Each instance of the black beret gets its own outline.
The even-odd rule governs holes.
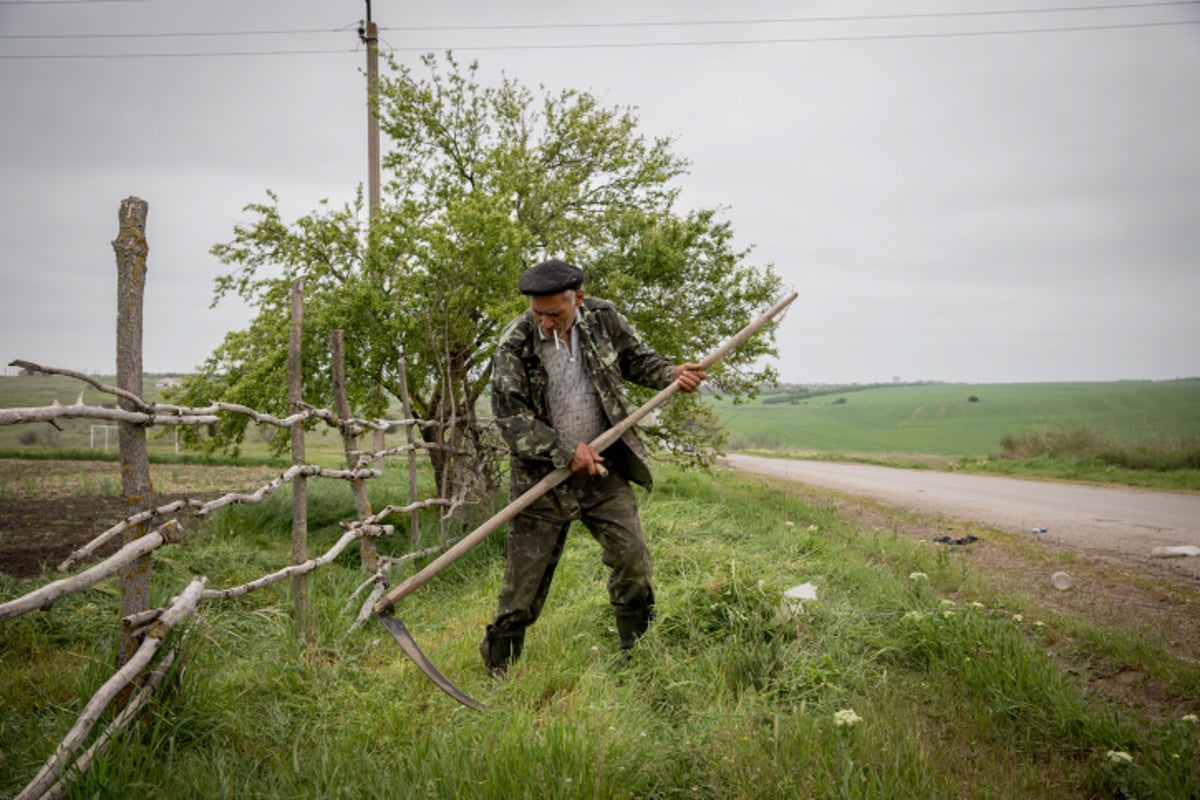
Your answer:
[[[584,274],[582,269],[570,263],[556,259],[546,261],[529,268],[520,277],[518,287],[521,294],[538,296],[557,294],[564,291],[578,289],[583,285]]]

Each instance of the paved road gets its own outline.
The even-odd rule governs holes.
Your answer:
[[[1080,485],[846,463],[778,459],[732,454],[723,461],[732,468],[772,475],[874,499],[895,506],[979,523],[990,527],[1039,537],[1048,543],[1090,552],[1107,559],[1150,566],[1200,580],[1200,557],[1151,558],[1153,548],[1186,545],[1200,546],[1200,495]],[[1046,534],[1032,534],[1034,528],[1047,528]]]

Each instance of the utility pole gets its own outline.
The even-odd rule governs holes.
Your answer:
[[[366,0],[366,19],[359,31],[360,39],[365,45],[367,60],[367,120],[368,142],[368,248],[374,247],[375,237],[375,227],[381,206],[380,176],[379,120],[377,114],[379,101],[378,88],[378,41],[377,28],[371,14],[371,0]],[[375,452],[383,451],[386,446],[384,431],[377,429],[373,431],[372,445]]]
[[[374,222],[380,207],[380,165],[378,105],[378,43],[377,28],[371,16],[371,0],[366,0],[366,19],[359,29],[360,40],[365,44],[367,58],[368,140],[368,159],[369,221]]]

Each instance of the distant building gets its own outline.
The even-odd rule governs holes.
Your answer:
[[[181,387],[182,382],[179,378],[165,377],[158,379],[155,383],[155,387],[160,389],[165,388]]]

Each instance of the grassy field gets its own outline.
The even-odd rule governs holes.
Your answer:
[[[287,582],[232,601],[207,603],[187,629],[169,637],[182,656],[157,704],[73,785],[69,796],[230,797],[731,798],[1200,798],[1200,636],[1196,587],[1162,585],[1104,565],[1073,561],[1070,572],[1090,591],[1059,593],[1030,577],[1049,573],[1053,556],[993,530],[968,549],[930,546],[930,533],[945,525],[764,479],[660,466],[658,488],[641,503],[655,561],[659,617],[627,666],[615,663],[616,640],[597,546],[578,528],[569,543],[543,619],[529,634],[525,656],[503,683],[486,676],[476,649],[502,577],[501,537],[495,536],[401,604],[400,613],[439,666],[492,710],[476,715],[437,692],[377,625],[349,632],[356,605],[346,601],[362,580],[355,547],[310,580],[317,639],[304,648],[291,622]],[[724,409],[736,446],[766,448],[768,440],[736,440],[753,427],[789,450],[845,453],[978,455],[1041,426],[1104,425],[1117,437],[1195,437],[1198,382],[1160,384],[891,387],[811,399],[807,405],[754,404]],[[48,757],[96,688],[112,674],[119,592],[112,580],[0,627],[0,797],[18,792]],[[154,558],[154,603],[163,603],[199,573],[212,589],[235,585],[287,565],[291,498],[286,490],[264,503],[223,511]],[[349,490],[327,481],[310,489],[310,553],[319,555],[356,513]],[[9,407],[73,401],[79,385],[65,379],[0,379],[0,401]],[[404,470],[390,467],[370,488],[374,506],[405,501]],[[20,493],[54,501],[85,490],[39,480],[35,461]],[[782,591],[808,581],[819,596],[796,615],[782,613]],[[0,578],[0,603],[59,576]],[[405,552],[403,525],[383,553]],[[89,486],[118,485],[115,463],[110,479],[89,475]],[[336,461],[341,440],[329,437],[328,456]],[[5,444],[46,455],[48,446]]]
[[[598,548],[580,530],[570,539],[546,611],[507,681],[495,683],[484,672],[476,648],[501,581],[501,539],[494,537],[401,604],[400,614],[435,661],[462,688],[491,706],[483,715],[461,708],[434,689],[376,624],[350,633],[346,598],[361,581],[355,554],[347,554],[311,580],[318,636],[307,650],[298,644],[285,583],[233,601],[207,603],[186,631],[169,637],[182,657],[158,703],[72,786],[70,797],[795,798],[1200,798],[1200,668],[1194,658],[1196,590],[1142,590],[1155,616],[1071,605],[1087,597],[1013,585],[1012,576],[1033,570],[988,567],[1005,542],[993,535],[973,549],[936,548],[908,534],[904,517],[854,521],[844,504],[805,496],[771,481],[661,467],[658,488],[643,502],[643,519],[655,558],[659,616],[629,665],[619,665]],[[111,582],[0,626],[0,795],[11,796],[39,769],[92,693],[112,672],[117,593]],[[287,563],[290,501],[285,493],[262,505],[230,509],[155,559],[155,602],[163,602],[194,574],[208,575],[210,589],[237,584]],[[349,491],[336,486],[312,492],[315,553],[339,535],[336,520],[354,515]],[[811,581],[818,596],[793,615],[780,613],[784,589]],[[377,504],[404,493],[397,474],[372,489]],[[42,583],[0,578],[0,601]],[[1078,565],[1072,570],[1095,584],[1122,576]]]
[[[989,384],[937,384],[873,388],[813,397],[795,404],[771,402],[779,396],[765,395],[753,403],[735,406],[727,402],[717,404],[730,434],[731,449],[746,449],[903,455],[920,454],[981,457],[999,451],[1002,437],[1055,428],[1084,427],[1105,431],[1121,442],[1164,442],[1200,437],[1200,379],[1162,382],[1139,381],[1096,383]]]
[[[813,458],[861,459],[906,466],[924,466],[1031,477],[1130,485],[1168,490],[1200,491],[1200,379],[1159,382],[1141,381],[1097,383],[991,384],[939,384],[849,387],[799,399],[782,392],[768,393],[747,404],[715,403],[729,434],[728,449]],[[116,429],[87,420],[63,420],[61,432],[46,424],[0,426],[0,457],[117,457]],[[113,398],[65,376],[0,377],[0,408],[73,403],[82,387],[85,404],[111,403]],[[307,436],[307,460],[331,466],[344,464],[340,435],[321,425]],[[169,426],[157,426],[147,441],[151,459],[174,460],[179,453]],[[239,453],[245,460],[269,459],[268,441],[251,425]],[[143,396],[156,401],[159,392],[148,378]],[[390,434],[384,446],[404,444],[402,433]],[[389,416],[403,417],[398,407]]]
[[[778,394],[765,394],[748,404],[715,403],[730,434],[729,449],[777,450],[792,453],[817,453],[980,457],[999,452],[1004,437],[1072,427],[1099,429],[1120,443],[1138,442],[1166,446],[1178,441],[1200,439],[1200,379],[1158,382],[1142,381],[1087,383],[997,384],[939,384],[851,389],[791,403],[781,402]],[[64,420],[61,432],[46,424],[0,426],[0,451],[71,449],[116,452],[116,430],[93,420]],[[0,377],[0,408],[44,406],[56,401],[65,405],[75,402],[82,389],[86,405],[114,404],[114,398],[73,379],[60,376]],[[336,458],[342,446],[337,434],[322,427],[309,435],[309,448],[319,456]],[[153,432],[148,445],[152,453],[175,453],[170,427],[162,426]],[[267,442],[251,430],[241,451],[250,458],[268,455]],[[152,379],[147,379],[143,396],[152,402],[160,397]]]
[[[59,422],[60,431],[47,424],[19,424],[0,426],[0,451],[18,456],[23,452],[40,452],[75,451],[77,455],[87,452],[113,457],[118,451],[116,423],[103,420],[67,419]],[[116,398],[73,378],[62,376],[0,376],[0,408],[29,408],[47,406],[55,402],[65,405],[75,404],[81,393],[84,405],[116,407]],[[344,463],[342,440],[337,432],[323,425],[308,434],[306,441],[308,459],[315,463],[333,464]],[[146,446],[151,456],[169,456],[178,453],[171,425],[162,425],[150,430]],[[269,445],[252,424],[240,452],[248,459],[269,458]],[[142,395],[149,402],[159,402],[161,391],[154,386],[155,378],[146,377]],[[403,432],[390,435],[386,447],[403,445]],[[98,380],[108,385],[115,385],[115,377],[102,375]],[[397,409],[396,418],[402,416]]]

